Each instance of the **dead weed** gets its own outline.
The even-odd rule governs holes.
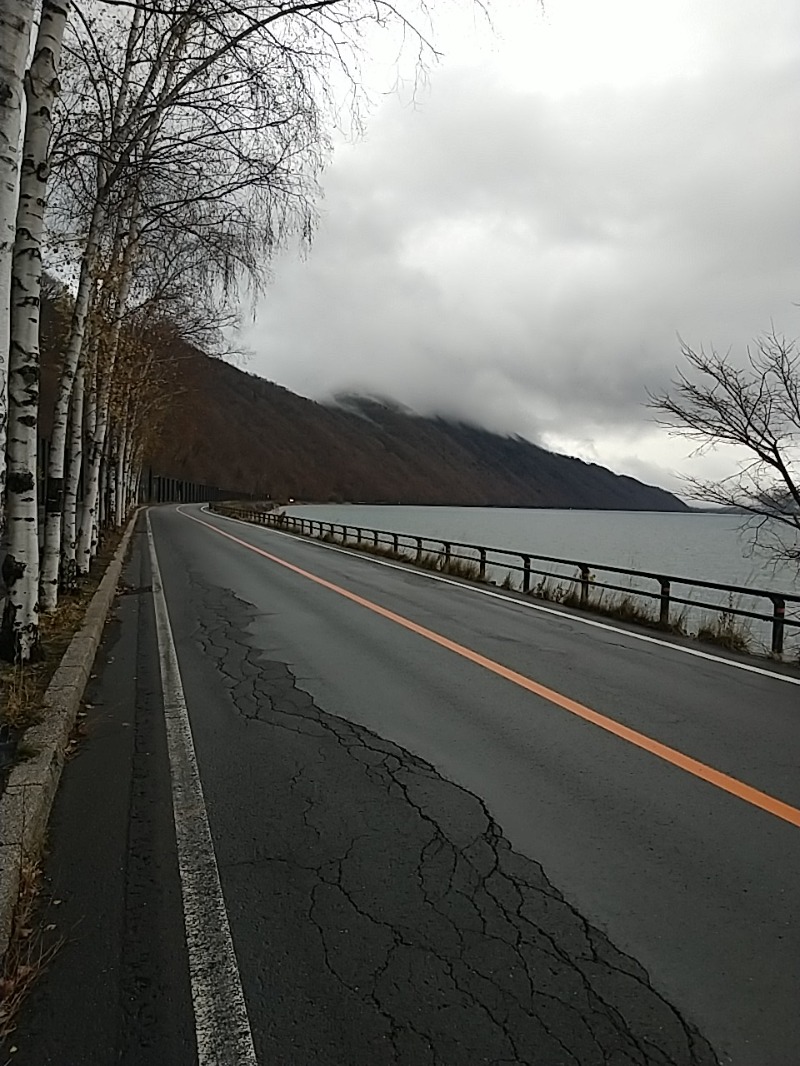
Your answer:
[[[45,970],[64,942],[63,937],[54,936],[55,923],[37,924],[36,917],[37,902],[41,889],[41,866],[37,863],[23,862],[21,876],[19,897],[13,920],[10,943],[4,958],[2,974],[0,978],[0,1040],[6,1040],[14,1030],[20,1008],[38,978]]]

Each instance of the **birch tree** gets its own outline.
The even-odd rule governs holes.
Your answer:
[[[145,12],[140,5],[134,9],[128,30],[123,61],[110,107],[109,130],[103,152],[97,154],[94,160],[96,179],[85,242],[80,260],[77,289],[55,406],[48,469],[48,496],[46,502],[44,539],[41,573],[41,603],[44,610],[52,611],[57,604],[62,536],[62,519],[66,449],[73,384],[76,376],[84,341],[92,288],[101,251],[102,236],[109,196],[114,184],[112,178],[120,166],[121,159],[120,142],[124,142],[125,113],[135,71],[134,58],[146,21]]]
[[[78,591],[78,571],[76,558],[78,509],[78,492],[82,470],[84,449],[83,445],[85,390],[85,382],[88,359],[83,359],[79,365],[74,382],[71,400],[67,447],[68,457],[65,480],[60,582],[62,590],[69,592]]]
[[[53,104],[58,91],[58,65],[69,3],[62,0],[44,0],[32,61],[25,78],[26,114],[13,259],[11,298],[11,328],[9,362],[9,415],[7,444],[6,529],[7,551],[3,566],[7,595],[0,637],[0,649],[8,659],[24,662],[36,654],[38,643],[39,547],[38,543],[37,438],[39,392],[39,337],[44,223]]]
[[[286,229],[292,197],[304,204],[298,179],[289,182],[279,198],[276,194],[282,176],[290,173],[300,147],[315,140],[305,128],[301,140],[296,131],[309,120],[293,100],[283,106],[286,115],[272,114],[272,121],[263,124],[267,139],[254,117],[244,123],[240,114],[232,124],[229,86],[214,106],[199,107],[193,90],[165,135],[166,114],[153,113],[143,144],[132,146],[126,171],[120,171],[118,181],[127,183],[122,214],[128,221],[127,233],[112,244],[111,260],[122,257],[116,279],[119,288],[112,300],[115,310],[91,410],[92,429],[88,437],[89,452],[77,548],[78,569],[84,573],[91,557],[98,500],[100,468],[108,427],[107,409],[120,331],[133,279],[141,230],[156,225],[165,244],[175,245],[164,225],[169,218],[180,246],[186,248],[185,232],[203,252],[195,255],[196,285],[227,287],[245,272],[253,279],[259,273],[259,252],[268,253],[277,232]],[[56,524],[51,525],[52,537],[45,533],[45,566],[51,566],[43,576],[43,588],[54,589]],[[246,188],[250,202],[268,188],[269,202],[258,219],[234,200]],[[68,347],[55,421],[62,416],[73,351]],[[167,67],[162,89],[169,95],[179,55],[176,51]],[[91,280],[83,259],[81,280],[89,293]],[[51,462],[50,475],[58,485],[58,456]],[[209,213],[209,202],[226,202],[221,212]],[[260,105],[250,84],[250,114]],[[171,179],[165,179],[165,160],[169,160]],[[276,94],[286,88],[281,84],[271,90]],[[58,435],[54,433],[54,447],[60,448]],[[126,63],[134,51],[131,47],[126,52]],[[243,148],[243,137],[252,142]],[[54,506],[50,517],[59,517]],[[95,216],[88,223],[91,233]],[[187,159],[187,144],[193,158]]]
[[[357,57],[372,28],[399,27],[404,39],[413,41],[419,58],[434,54],[425,32],[392,4],[377,0],[316,0],[293,2],[176,0],[160,5],[130,1],[130,14],[76,19],[69,54],[82,71],[80,85],[64,98],[69,112],[60,142],[70,194],[82,196],[80,250],[73,316],[55,409],[50,455],[41,588],[43,609],[52,610],[57,598],[70,406],[79,369],[94,286],[105,259],[115,262],[113,224],[121,209],[130,222],[122,254],[129,255],[129,266],[119,277],[120,288],[112,301],[112,340],[88,393],[90,489],[81,509],[77,564],[84,566],[94,540],[100,463],[109,446],[109,419],[106,413],[121,322],[139,300],[137,276],[139,250],[147,232],[177,233],[188,224],[197,249],[213,248],[224,268],[213,283],[232,290],[245,278],[264,279],[271,251],[291,232],[310,238],[315,174],[326,154],[326,140],[335,105],[329,74],[335,68],[351,88],[351,106],[357,116],[361,93]],[[198,255],[196,282],[209,278]],[[413,8],[426,26],[427,12],[421,3]]]
[[[22,128],[24,88],[23,79],[27,65],[34,13],[34,0],[0,0],[0,538],[4,527],[4,507],[6,472],[6,444],[8,388],[8,361],[11,326],[11,283],[16,224],[20,162],[19,152]]]

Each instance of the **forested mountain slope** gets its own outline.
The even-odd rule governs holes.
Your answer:
[[[152,449],[151,461],[155,469],[171,475],[229,485],[279,498],[398,503],[569,507],[613,509],[678,510],[685,506],[671,494],[592,464],[548,452],[518,437],[504,437],[479,428],[435,418],[423,418],[375,400],[349,398],[346,404],[326,405],[311,401],[275,384],[198,353],[186,353],[180,377],[187,389]]]
[[[429,504],[563,507],[598,509],[683,510],[685,505],[670,493],[588,463],[544,450],[521,438],[499,435],[480,428],[439,418],[423,418],[390,403],[363,397],[344,397],[331,404],[318,403],[185,345],[177,344],[164,353],[174,400],[150,440],[146,459],[159,474],[280,498],[312,500]],[[54,386],[52,368],[62,332],[55,309],[47,307],[44,316],[43,411],[51,406],[48,395]]]

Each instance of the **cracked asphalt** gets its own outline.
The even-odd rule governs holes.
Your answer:
[[[222,538],[166,508],[152,518],[225,900],[259,1063],[335,1066],[388,1064],[606,1066],[736,1063],[742,1066],[792,1066],[796,1059],[798,947],[792,898],[784,894],[800,873],[797,831],[550,710],[505,682]],[[196,1062],[152,621],[146,551],[139,533],[125,577],[131,587],[98,660],[87,742],[67,769],[54,814],[46,898],[59,901],[55,925],[68,939],[25,1008],[14,1040],[16,1064],[187,1063]],[[731,731],[745,721],[753,678],[676,657],[682,676],[664,653],[672,692],[653,673],[656,655],[615,634],[596,634],[463,591],[259,530],[234,531],[274,553],[451,636],[551,685],[570,677],[570,694],[643,727],[709,761],[711,739],[695,718],[700,703],[713,730],[734,689],[747,695],[744,708],[726,708]],[[740,737],[716,743],[726,771],[745,774],[795,803],[792,759],[777,760]],[[796,726],[796,695],[770,682],[777,749]],[[618,704],[623,671],[640,686],[632,700]]]
[[[296,993],[303,1029],[322,1014],[348,1020],[319,1047],[316,1024],[306,1038],[296,1029],[292,1047],[295,1062],[447,1064],[666,1064],[715,1063],[708,1045],[650,985],[646,972],[568,905],[537,864],[513,851],[479,798],[443,778],[429,764],[362,727],[325,712],[298,684],[288,664],[267,658],[246,637],[257,612],[229,592],[207,586],[201,574],[192,571],[190,580],[203,596],[196,639],[222,677],[235,711],[268,734],[258,767],[281,818],[271,823],[248,857],[229,862],[220,854],[223,877],[234,869],[240,890],[249,888],[255,909],[264,881],[278,880],[286,930],[311,932]],[[267,1060],[275,1054],[283,1022],[279,1017],[262,1047]],[[322,975],[312,997],[307,982],[311,971]]]

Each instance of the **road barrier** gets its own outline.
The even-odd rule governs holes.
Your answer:
[[[142,468],[139,484],[138,503],[143,504],[207,502],[228,500],[249,501],[263,498],[250,493],[244,493],[241,489],[220,487],[203,482],[195,482],[161,473],[147,465]],[[37,486],[39,505],[43,512],[48,494],[48,467],[50,451],[50,438],[40,436],[37,441]],[[78,500],[83,496],[82,475],[78,484]],[[106,461],[101,465],[101,484],[106,476]]]
[[[490,572],[504,571],[520,574],[520,591],[546,599],[556,599],[567,606],[617,613],[612,607],[604,609],[594,590],[601,590],[644,598],[657,604],[657,617],[632,613],[633,620],[646,621],[664,630],[681,630],[675,607],[712,611],[728,619],[738,617],[767,622],[770,627],[770,648],[773,655],[782,655],[786,628],[800,628],[800,617],[786,616],[787,603],[800,605],[800,594],[706,581],[609,565],[484,546],[359,526],[305,518],[225,504],[212,504],[212,510],[253,523],[318,539],[347,544],[466,578],[487,582]],[[727,595],[727,603],[676,595],[675,588]],[[741,601],[768,601],[772,607],[769,613],[733,605],[734,596]],[[569,583],[567,593],[556,598],[547,583],[553,579]],[[552,570],[553,566],[573,568],[571,574]],[[622,576],[630,580],[626,585],[616,583]]]
[[[179,503],[210,502],[228,500],[245,500],[254,499],[252,495],[228,488],[222,488],[204,483],[191,482],[185,479],[170,477],[157,474],[149,467],[143,470],[139,485],[139,502],[143,504],[150,503],[154,504],[175,502]]]

